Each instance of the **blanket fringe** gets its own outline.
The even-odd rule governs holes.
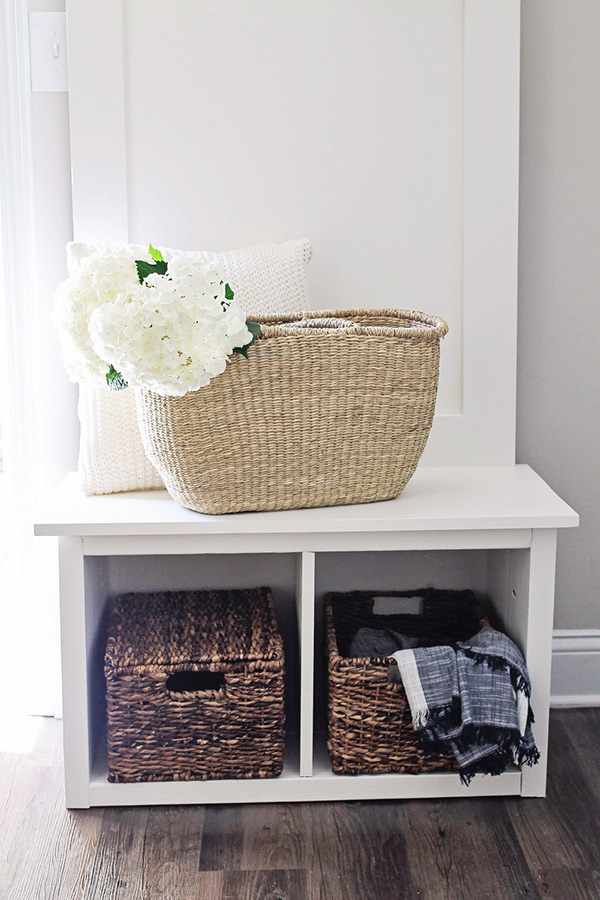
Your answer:
[[[459,753],[466,753],[475,746],[496,745],[501,749],[512,745],[517,746],[522,738],[518,730],[507,730],[488,725],[484,726],[477,726],[469,724],[464,726],[460,734],[450,738],[446,735],[441,735],[429,728],[419,735],[423,750],[427,748],[428,752],[438,752],[447,747],[449,741],[454,745]]]
[[[489,755],[484,760],[480,760],[475,763],[460,770],[460,779],[462,783],[468,785],[472,779],[477,774],[486,774],[496,776],[503,773],[512,761],[511,757],[501,751]]]
[[[507,766],[513,762],[512,756],[501,750],[500,750],[470,765],[463,768],[459,771],[461,783],[468,786],[476,774],[500,775],[506,770]]]
[[[535,745],[528,749],[521,749],[519,752],[518,764],[522,765],[524,764],[531,767],[539,762],[540,756],[538,748]]]
[[[462,706],[460,697],[455,695],[450,703],[440,707],[424,711],[418,710],[414,718],[413,723],[414,728],[418,731],[425,729],[435,736],[440,729],[444,731],[460,726],[462,718]]]
[[[536,746],[525,741],[518,730],[499,729],[492,726],[482,726],[466,725],[459,736],[451,738],[450,742],[459,753],[467,753],[475,746],[496,745],[494,752],[461,770],[461,782],[468,784],[473,775],[479,773],[495,775],[500,774],[511,764],[533,766],[539,761],[540,755]],[[427,756],[441,753],[447,750],[449,741],[433,731],[429,729],[419,735],[421,749]]]
[[[460,782],[468,786],[475,775],[480,774],[499,775],[505,772],[506,768],[511,764],[533,766],[539,761],[540,755],[536,746],[528,749],[518,748],[502,748],[486,757],[460,769]]]
[[[531,695],[531,688],[530,684],[523,674],[514,669],[511,669],[511,681],[516,692],[522,692],[529,700]]]

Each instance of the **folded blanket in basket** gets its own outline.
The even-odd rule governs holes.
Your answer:
[[[435,751],[450,745],[457,759],[463,783],[468,784],[476,773],[499,774],[511,763],[532,765],[540,759],[531,730],[533,716],[529,701],[530,683],[524,659],[518,649],[509,638],[486,624],[473,638],[450,646],[438,646],[399,650],[392,654],[397,663],[411,711],[413,724],[418,733],[424,750]]]
[[[353,658],[376,657],[390,657],[399,649],[409,649],[419,645],[419,638],[404,635],[389,629],[362,627],[357,632],[350,646],[349,656]]]

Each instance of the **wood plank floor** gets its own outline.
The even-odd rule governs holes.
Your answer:
[[[250,900],[513,900],[521,897],[560,900],[598,900],[600,896],[600,709],[552,711],[548,797],[544,800],[508,798],[431,801],[393,801],[191,807],[113,808],[78,811],[65,811],[62,793],[61,724],[53,720],[28,720],[31,728],[40,728],[32,750],[17,747],[0,753],[0,900]]]

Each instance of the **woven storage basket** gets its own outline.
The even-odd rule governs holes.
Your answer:
[[[389,658],[354,658],[347,656],[357,630],[363,627],[389,629],[399,633],[440,643],[467,639],[480,628],[480,618],[475,598],[471,591],[438,591],[429,589],[409,592],[370,592],[330,593],[325,596],[326,646],[328,666],[328,745],[334,774],[416,773],[429,771],[457,769],[454,755],[423,755],[412,722],[410,709],[402,683],[388,682]],[[374,615],[372,611],[374,596],[422,596],[424,603],[422,615]]]
[[[105,672],[107,684],[108,752],[109,781],[120,782],[233,778],[270,777],[281,774],[284,748],[284,706],[283,649],[268,588],[248,590],[127,594],[116,598],[105,656]]]
[[[257,317],[262,332],[246,358],[235,354],[225,372],[200,390],[181,397],[164,397],[149,391],[137,391],[138,415],[143,442],[149,459],[161,475],[171,496],[184,506],[205,513],[221,514],[245,510],[270,510],[369,502],[397,497],[411,477],[423,452],[433,419],[438,379],[440,340],[448,330],[441,318],[400,310],[347,310],[330,312],[308,312],[286,317]]]

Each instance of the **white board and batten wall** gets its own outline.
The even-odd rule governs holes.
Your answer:
[[[443,344],[437,412],[421,466],[501,466],[514,464],[516,383],[520,0],[384,0],[376,4],[344,0],[290,4],[175,0],[166,16],[159,0],[67,1],[74,239],[145,242],[189,249],[229,249],[258,242],[310,237],[315,251],[307,272],[313,308],[400,306],[442,315],[450,326]],[[573,690],[556,685],[557,693],[571,699]],[[557,670],[572,657],[560,656]],[[566,647],[557,634],[556,650]]]
[[[437,416],[421,465],[513,465],[515,425],[519,70],[519,0],[386,0],[373,4],[352,0],[297,3],[175,0],[166,12],[160,0],[67,1],[74,239],[128,241],[192,249],[230,249],[255,243],[309,237],[315,247],[308,278],[313,308],[406,307],[443,316],[450,326],[443,344]]]

